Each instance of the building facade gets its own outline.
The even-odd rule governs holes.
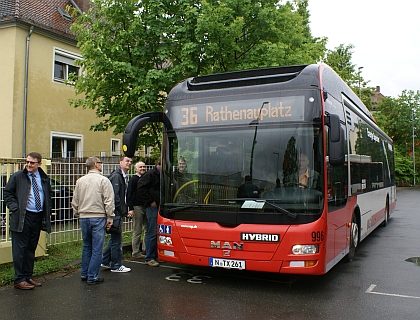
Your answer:
[[[11,158],[26,157],[27,152],[38,151],[46,158],[58,158],[96,156],[107,157],[121,155],[122,135],[116,136],[110,132],[94,132],[89,130],[90,126],[99,122],[93,110],[72,107],[68,100],[76,97],[74,87],[64,83],[71,73],[81,74],[82,70],[73,62],[82,58],[75,39],[70,30],[72,20],[66,10],[67,6],[72,6],[80,12],[88,10],[89,0],[1,0],[0,5],[0,111],[1,117],[0,136],[2,140],[0,147],[0,158]]]

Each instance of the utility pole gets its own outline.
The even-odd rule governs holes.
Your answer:
[[[360,99],[361,97],[361,69],[365,68],[362,66],[360,67],[358,67],[358,79],[359,87],[359,91],[358,93]]]
[[[276,172],[276,178],[278,179],[279,177],[278,172],[279,158],[279,153],[277,152],[273,152],[273,154],[277,155],[277,159]]]
[[[415,115],[413,107],[411,110],[412,112],[412,152],[413,170],[413,185],[417,184],[416,183],[415,174],[416,169],[415,166],[415,130],[414,123]]]

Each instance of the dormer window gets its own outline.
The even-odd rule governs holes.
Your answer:
[[[59,7],[58,8],[57,7],[58,11],[64,19],[68,21],[72,21],[71,16],[63,9]]]

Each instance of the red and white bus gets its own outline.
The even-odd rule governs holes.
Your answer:
[[[174,263],[282,273],[317,275],[326,273],[344,257],[352,261],[357,245],[380,225],[386,225],[396,205],[396,189],[394,181],[394,161],[392,140],[377,126],[371,114],[359,99],[331,68],[324,64],[257,69],[195,77],[179,83],[169,93],[164,111],[147,113],[135,117],[127,126],[123,139],[123,149],[127,156],[134,156],[139,132],[148,122],[161,122],[163,132],[161,202],[158,218],[158,259]],[[180,158],[187,169],[184,173],[177,169]],[[305,183],[299,180],[299,169],[306,175]],[[299,166],[306,161],[307,170]]]

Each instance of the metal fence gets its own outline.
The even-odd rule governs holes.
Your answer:
[[[73,192],[77,179],[86,174],[85,158],[64,158],[62,159],[52,159],[50,165],[48,160],[43,160],[43,164],[47,163],[46,171],[51,179],[51,183],[53,194],[53,207],[51,219],[52,227],[51,232],[47,237],[47,246],[57,244],[81,240],[81,233],[78,219],[74,218],[71,203]],[[4,242],[10,242],[10,237],[8,222],[8,210],[6,207],[3,196],[4,188],[11,174],[24,168],[26,159],[0,159],[0,171],[2,178],[0,183],[1,193],[1,231],[0,244]],[[108,158],[101,158],[103,165],[103,173],[106,177],[114,170],[119,167],[119,157],[110,157]],[[132,221],[129,219],[124,219],[123,232],[132,232]],[[147,171],[155,166],[148,165]]]

